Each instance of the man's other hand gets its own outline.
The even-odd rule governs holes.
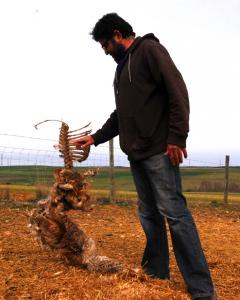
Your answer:
[[[186,148],[182,148],[176,145],[170,144],[167,145],[167,150],[165,154],[168,155],[172,164],[172,165],[176,166],[183,162],[183,157],[186,158],[187,158],[187,153]]]

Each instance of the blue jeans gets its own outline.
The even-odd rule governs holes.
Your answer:
[[[166,279],[170,277],[169,266],[169,252],[165,220],[167,220],[171,236],[174,252],[178,266],[186,283],[189,292],[193,298],[213,295],[214,291],[213,284],[205,257],[200,242],[197,230],[191,214],[187,207],[185,198],[182,193],[181,180],[179,168],[172,165],[167,155],[163,154],[157,154],[145,160],[134,162],[130,162],[132,172],[139,198],[139,217],[146,236],[146,245],[142,260],[142,267],[146,273],[159,278]]]

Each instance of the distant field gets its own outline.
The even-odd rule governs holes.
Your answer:
[[[182,176],[183,190],[191,192],[194,191],[204,191],[200,188],[203,187],[205,182],[217,187],[214,191],[221,191],[224,185],[225,175],[225,168],[207,168],[209,167],[201,168],[193,168],[181,168]],[[240,167],[229,167],[229,182],[233,192],[240,192]],[[234,189],[235,186],[235,191]]]
[[[54,167],[42,166],[13,166],[11,167],[0,167],[0,185],[15,185],[34,186],[42,184],[51,186],[54,180],[53,175],[54,170],[58,168]],[[132,179],[129,168],[115,168],[115,178],[119,189],[129,191],[135,191]],[[100,168],[98,175],[91,179],[93,188],[100,189],[107,189],[109,182],[109,169],[105,167],[106,168]],[[89,168],[75,168],[81,172]]]
[[[5,190],[7,189],[13,192],[34,192],[37,188],[45,186],[46,188],[51,186],[53,183],[53,173],[56,167],[40,166],[12,166],[10,167],[0,167],[0,190]],[[210,193],[209,192],[205,193],[200,190],[203,184],[214,184],[217,186],[224,186],[224,168],[215,168],[201,167],[197,168],[189,167],[181,168],[183,189],[189,200],[221,200],[223,199],[223,195],[222,191],[215,190]],[[125,167],[116,167],[114,172],[117,197],[130,199],[131,198],[136,198],[136,193],[131,174],[130,169]],[[107,197],[109,193],[109,170],[107,167],[103,167],[95,177],[89,179],[94,193],[99,196]],[[229,173],[230,183],[238,187],[240,184],[240,167],[231,167]],[[240,192],[236,193],[232,193],[229,197],[230,201],[240,201]],[[76,168],[81,172],[88,168]]]

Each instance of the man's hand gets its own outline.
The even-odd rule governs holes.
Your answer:
[[[84,149],[90,146],[95,142],[91,135],[87,136],[85,136],[81,138],[71,141],[76,144],[76,148],[79,149]]]
[[[168,144],[167,146],[167,150],[165,154],[168,155],[172,164],[172,165],[176,166],[183,162],[183,155],[185,159],[186,157],[187,159],[187,153],[186,148],[180,148],[179,146],[171,144]]]

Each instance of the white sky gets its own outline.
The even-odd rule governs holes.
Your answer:
[[[0,0],[0,98],[1,104],[0,133],[24,135],[57,139],[59,125],[49,124],[42,125],[37,132],[33,127],[34,124],[45,119],[62,119],[68,123],[73,130],[91,121],[93,131],[97,130],[105,121],[114,108],[114,100],[112,84],[115,67],[115,63],[110,56],[106,56],[100,46],[92,40],[89,33],[98,19],[107,12],[116,12],[132,25],[137,35],[143,35],[152,31],[168,50],[178,68],[182,74],[188,87],[191,107],[190,132],[187,145],[189,152],[201,159],[201,153],[209,152],[213,155],[232,154],[239,157],[240,149],[239,128],[240,102],[240,0],[167,0],[130,1],[98,0],[94,1],[58,0]],[[5,143],[0,135],[0,145]]]

